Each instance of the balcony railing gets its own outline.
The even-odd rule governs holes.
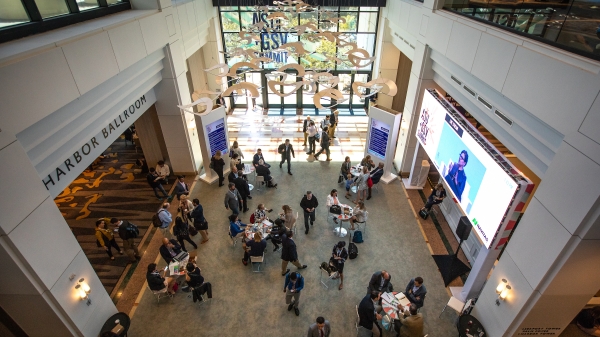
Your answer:
[[[573,0],[535,1],[531,0],[509,1],[484,0],[480,1],[456,0],[446,0],[444,8],[514,32],[580,55],[600,61],[600,1],[596,0],[583,1],[579,0]]]

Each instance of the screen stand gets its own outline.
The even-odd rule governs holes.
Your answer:
[[[464,240],[460,240],[459,245],[454,255],[434,255],[432,256],[438,267],[443,278],[445,286],[446,287],[455,279],[460,276],[470,271],[471,269],[456,257]]]

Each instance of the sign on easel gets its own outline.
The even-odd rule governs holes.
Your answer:
[[[398,177],[392,173],[393,162],[398,135],[402,114],[393,110],[377,106],[371,106],[369,112],[369,125],[367,137],[367,143],[365,149],[365,156],[370,154],[376,166],[382,161],[384,165],[384,172],[381,181],[388,184]]]

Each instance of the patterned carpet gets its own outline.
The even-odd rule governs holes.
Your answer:
[[[140,150],[136,153],[135,147],[123,139],[118,139],[104,153],[105,158],[94,166],[94,171],[85,171],[67,188],[57,197],[55,201],[107,291],[110,295],[129,262],[127,255],[119,255],[113,248],[114,261],[110,260],[103,248],[97,248],[95,234],[95,221],[102,217],[126,219],[137,225],[141,232],[137,239],[138,243],[148,228],[153,212],[161,205],[148,185],[144,174],[134,172],[136,159],[144,157]],[[116,240],[121,248],[121,240],[116,234]],[[169,190],[170,185],[164,188]]]

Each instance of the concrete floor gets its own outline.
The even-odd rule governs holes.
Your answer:
[[[242,252],[240,244],[233,248],[227,235],[229,214],[222,203],[227,188],[198,182],[191,197],[200,199],[209,223],[210,242],[198,247],[198,261],[204,276],[213,286],[213,301],[202,304],[194,304],[188,294],[180,292],[172,299],[162,299],[159,305],[150,292],[145,291],[135,312],[129,332],[132,336],[177,334],[183,336],[304,336],[309,325],[320,315],[331,321],[332,336],[352,336],[356,334],[354,326],[356,318],[355,307],[366,294],[366,287],[373,272],[384,269],[390,272],[395,289],[402,291],[411,277],[422,276],[428,289],[428,295],[422,310],[425,320],[425,332],[432,336],[458,336],[454,324],[457,314],[449,308],[439,319],[438,316],[449,297],[400,182],[396,180],[389,185],[380,184],[379,189],[366,204],[369,214],[368,227],[364,243],[358,244],[359,258],[346,261],[344,290],[339,291],[335,282],[328,290],[319,283],[320,263],[329,259],[333,245],[340,240],[332,231],[335,226],[332,221],[326,222],[326,197],[333,188],[344,189],[336,183],[341,162],[292,163],[293,176],[288,176],[285,169],[279,169],[277,163],[271,162],[273,175],[279,184],[279,188],[253,192],[249,205],[252,210],[261,202],[274,209],[273,216],[277,214],[283,204],[289,204],[296,212],[305,190],[312,190],[320,204],[317,210],[317,221],[308,235],[304,235],[302,211],[299,220],[296,240],[300,262],[309,266],[301,272],[305,279],[305,287],[301,294],[299,318],[287,310],[281,273],[280,253],[273,253],[270,242],[267,250],[265,273],[251,273],[251,267],[241,264]],[[250,213],[242,214],[243,221],[247,223]],[[346,200],[340,190],[341,200]],[[388,331],[384,336],[392,336]]]

